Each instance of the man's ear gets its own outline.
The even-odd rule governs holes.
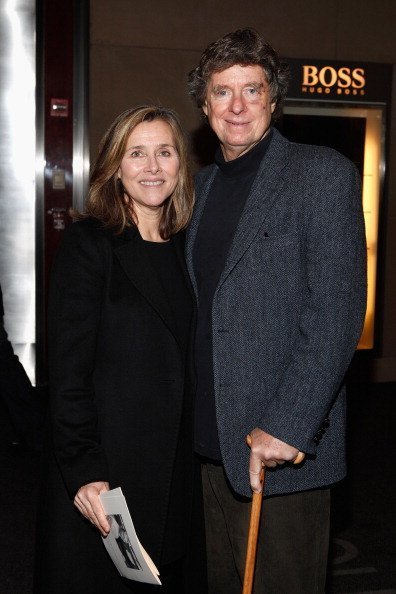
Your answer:
[[[205,115],[207,116],[208,114],[208,108],[206,100],[205,101],[203,105],[202,104],[202,109]]]
[[[271,103],[271,114],[273,114],[276,106],[276,102],[272,102],[274,103]]]

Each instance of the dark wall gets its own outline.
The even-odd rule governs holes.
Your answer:
[[[396,63],[396,37],[393,30],[396,20],[396,2],[392,0],[281,0],[246,0],[242,3],[235,0],[167,0],[147,0],[143,3],[136,3],[129,0],[91,0],[90,63],[90,140],[92,158],[102,134],[117,114],[131,106],[145,102],[158,102],[177,109],[187,130],[192,133],[199,127],[200,117],[186,94],[186,79],[188,71],[196,65],[201,52],[208,43],[228,32],[244,26],[253,26],[262,33],[281,55],[293,58],[311,58],[331,60],[352,60],[365,62]],[[386,198],[383,205],[384,219],[381,232],[385,238],[382,267],[382,315],[379,332],[381,338],[378,351],[368,366],[372,379],[382,381],[396,381],[396,116],[388,122],[390,144],[387,171]],[[396,115],[396,69],[394,69],[391,112]]]

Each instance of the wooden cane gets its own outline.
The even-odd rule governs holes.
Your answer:
[[[265,467],[263,467],[259,477],[262,484],[262,489],[260,493],[253,493],[250,517],[245,568],[242,594],[251,594],[252,592],[255,568],[256,557],[258,541],[258,536],[260,521],[263,493],[264,493],[265,477]],[[304,452],[299,452],[292,464],[298,464],[302,462],[305,456]],[[247,435],[246,440],[247,445],[251,447],[252,440],[250,435]]]
[[[265,469],[263,466],[260,476],[260,480],[262,484],[262,491],[259,493],[253,493],[252,500],[250,518],[246,556],[243,589],[242,594],[251,594],[253,585],[258,539],[258,535],[260,520],[265,477]],[[249,434],[245,439],[249,447],[251,446],[251,436]]]

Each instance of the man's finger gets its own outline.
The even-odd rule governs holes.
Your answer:
[[[305,456],[305,454],[303,452],[299,451],[296,457],[293,461],[293,463],[294,465],[299,464],[304,460]]]
[[[251,487],[253,492],[258,493],[262,492],[264,473],[263,467],[259,472],[249,470],[250,484]]]

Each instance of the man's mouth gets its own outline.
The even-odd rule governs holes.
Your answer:
[[[235,121],[230,121],[226,120],[227,124],[234,126],[244,126],[248,125],[249,122],[243,122],[239,121],[233,122]]]

